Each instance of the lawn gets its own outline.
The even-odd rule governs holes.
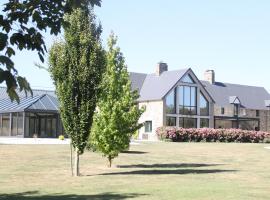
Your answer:
[[[211,143],[143,143],[131,147],[130,152],[123,153],[114,162],[114,167],[109,170],[106,166],[106,161],[100,154],[87,152],[81,158],[81,178],[70,177],[69,158],[69,145],[0,145],[0,199],[11,200],[94,200],[108,199],[112,200],[133,199],[151,199],[212,200],[224,200],[235,199],[239,200],[270,199],[270,149],[265,149],[263,144],[233,144]]]

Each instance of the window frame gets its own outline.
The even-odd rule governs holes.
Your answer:
[[[147,120],[146,122],[145,120],[144,127],[145,133],[152,133],[152,121],[151,120]],[[147,124],[151,125],[148,127]],[[147,130],[149,127],[149,131]]]

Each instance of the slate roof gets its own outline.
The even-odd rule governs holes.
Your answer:
[[[262,110],[266,110],[265,100],[270,100],[270,95],[266,90],[265,88],[261,87],[250,86],[234,84],[217,82],[215,84],[211,84],[207,81],[201,81],[202,83],[213,98],[215,101],[217,105],[224,107],[230,105],[230,98],[233,96],[238,97],[241,103],[241,106],[249,109]]]
[[[31,97],[22,97],[21,96],[19,105],[16,101],[11,102],[10,98],[0,100],[0,113],[15,112],[31,111],[46,112],[58,112],[58,107],[59,107],[57,98],[47,94],[42,94],[44,95],[39,95]]]
[[[147,74],[132,72],[129,73],[129,74],[131,82],[131,86],[132,90],[138,90],[140,92],[141,89],[144,81],[147,75]]]
[[[155,74],[143,74],[146,75],[142,85],[141,84],[141,81],[137,81],[133,79],[137,77],[135,76],[131,76],[131,81],[136,83],[133,84],[135,85],[141,85],[140,91],[140,96],[139,101],[146,101],[159,100],[163,98],[169,91],[181,78],[189,69],[182,69],[184,70],[167,71],[163,72],[159,77]],[[144,75],[141,75],[141,80],[143,76]],[[139,82],[140,84],[139,84],[135,82]]]
[[[33,96],[41,95],[46,94],[50,95],[51,96],[56,97],[55,91],[51,90],[44,90],[34,89],[32,90],[33,92]],[[7,93],[6,92],[6,87],[0,87],[0,100],[3,99],[8,99],[9,97]],[[19,93],[19,89],[17,92],[20,98],[25,97],[26,97],[26,96],[24,91],[20,92]],[[28,96],[31,96],[29,93]]]

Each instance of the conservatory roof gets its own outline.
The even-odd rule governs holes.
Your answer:
[[[20,104],[15,101],[12,102],[9,98],[0,100],[0,113],[17,112],[29,111],[36,112],[58,112],[59,110],[59,106],[57,98],[53,96],[46,94],[42,94],[44,95],[38,95],[31,97],[24,97],[20,98]]]

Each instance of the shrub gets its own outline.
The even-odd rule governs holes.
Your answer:
[[[59,135],[58,139],[60,140],[64,140],[65,139],[64,135]]]
[[[202,128],[196,129],[194,128],[188,129],[173,127],[161,127],[156,130],[157,137],[162,141],[183,142],[225,142],[230,143],[228,142],[249,143],[265,143],[270,141],[270,133],[259,131],[250,131],[238,129],[220,129]]]

